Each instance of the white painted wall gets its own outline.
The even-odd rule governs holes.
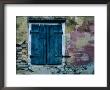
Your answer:
[[[31,61],[30,57],[31,53],[31,36],[30,32],[31,28],[31,23],[27,24],[29,25],[28,30],[28,64],[31,65]]]

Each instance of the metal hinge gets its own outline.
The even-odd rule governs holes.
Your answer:
[[[62,54],[62,58],[70,58],[72,56],[66,55],[63,56]]]

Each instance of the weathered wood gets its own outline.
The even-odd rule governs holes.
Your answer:
[[[48,42],[49,40],[48,45],[47,47],[48,49],[47,53],[48,51],[47,55],[48,54],[47,60],[47,64],[57,65],[62,63],[62,32],[61,34],[62,30],[62,25],[61,24],[59,25],[50,25],[50,32],[49,30],[50,35],[48,39],[49,39]]]
[[[39,65],[44,64],[42,65],[46,64],[51,65],[49,64],[56,65],[61,64],[62,62],[62,34],[63,34],[62,30],[62,26],[61,24],[55,25],[47,25],[43,24],[45,25],[40,24],[42,25],[36,24],[32,24],[31,29],[31,57],[30,55],[31,60],[31,64],[35,65],[37,64]]]
[[[40,19],[29,17],[28,20],[29,23],[63,23],[67,20],[65,18],[61,18],[53,19]]]
[[[45,46],[46,42],[45,44],[46,40],[45,37],[46,31],[44,30],[44,26],[42,25],[34,25],[33,23],[32,28],[32,32],[39,32],[39,34],[35,33],[31,33],[31,64],[35,65],[38,64],[46,64],[46,54],[45,56],[46,52],[46,44]],[[42,38],[43,35],[44,38]]]

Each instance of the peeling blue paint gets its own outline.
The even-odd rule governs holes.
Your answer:
[[[36,24],[32,24],[30,33],[31,35],[31,57],[30,55],[31,60],[31,64],[34,65],[42,65],[46,64],[51,65],[57,65],[62,64],[62,35],[63,33],[62,28],[62,24],[54,25]]]

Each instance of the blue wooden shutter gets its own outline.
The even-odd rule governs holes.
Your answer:
[[[61,24],[59,25],[50,25],[48,29],[49,34],[48,35],[48,39],[47,50],[48,48],[47,53],[48,57],[47,58],[47,64],[52,64],[57,65],[62,63],[62,33],[63,35],[62,29],[62,25]]]
[[[32,25],[31,29],[33,30],[30,31],[31,37],[31,57],[30,55],[31,59],[31,64],[36,65],[41,65],[46,64],[51,65],[49,64],[53,65],[57,65],[62,63],[62,34],[63,34],[62,30],[62,26],[61,24],[57,25],[44,25],[40,24],[42,25],[35,24],[37,25],[33,24]]]
[[[46,64],[46,46],[45,48],[46,44],[46,38],[45,40],[46,36],[46,31],[44,25],[39,25],[35,24],[37,25],[33,24],[32,23],[31,32],[30,30],[31,38],[31,57],[30,55],[31,60],[31,64],[36,65],[37,64],[41,65],[42,64]]]

